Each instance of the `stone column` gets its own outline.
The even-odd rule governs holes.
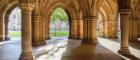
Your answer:
[[[135,37],[138,38],[140,38],[140,20],[138,20],[137,23],[137,29],[136,27],[137,31],[136,29],[137,33],[137,34],[133,36],[137,36]],[[139,39],[137,39],[137,40],[138,40]]]
[[[42,16],[40,16],[34,15],[33,18],[33,30],[32,28],[33,33],[32,38],[33,38],[32,43],[33,46],[39,46],[47,44],[46,43],[44,38],[45,38],[43,34],[43,23]]]
[[[43,31],[42,29],[43,33],[42,31],[43,37],[44,42],[46,39],[46,35],[45,31],[46,33],[45,29],[46,29],[45,25],[46,21],[45,23],[46,20],[42,19],[43,20],[42,23],[42,27]],[[45,42],[45,44],[46,44],[46,43]]]
[[[111,38],[117,38],[118,36],[118,20],[113,20],[112,23],[112,31]]]
[[[108,38],[117,38],[118,28],[117,24],[118,26],[118,21],[114,20],[106,20],[105,23],[105,37]]]
[[[9,28],[8,30],[9,25],[8,27],[9,19],[9,14],[5,16],[5,40],[10,40],[9,35],[8,37],[8,32]]]
[[[84,37],[82,43],[85,44],[96,44],[97,42],[97,28],[95,27],[97,27],[96,23],[97,25],[96,18],[95,16],[86,16],[85,18],[84,16],[83,26],[84,24],[83,29],[84,33],[83,31],[84,35]]]
[[[80,19],[77,19],[77,38],[79,41],[80,37]]]
[[[120,44],[121,47],[119,51],[117,52],[123,55],[129,55],[130,53],[128,46],[129,44],[129,13],[130,15],[129,9],[122,9],[120,12],[120,20],[121,34],[121,46]]]
[[[73,27],[73,39],[77,39],[78,37],[78,28],[77,30],[78,26],[78,23],[77,25],[78,20],[73,20],[72,25],[73,23],[72,29]]]
[[[69,39],[77,39],[78,34],[76,33],[78,33],[77,26],[77,21],[79,20],[73,20],[75,19],[71,20],[70,25],[70,32]]]
[[[49,33],[49,29],[50,25],[49,20],[45,20],[45,40],[51,39],[50,38]]]
[[[31,4],[26,4],[22,3],[20,6],[21,7],[22,19],[21,23],[22,22],[21,28],[22,26],[21,32],[22,30],[22,52],[20,57],[19,60],[35,60],[33,59],[32,50],[32,41],[31,43],[32,39],[32,29],[31,25],[32,19],[31,21],[32,16],[30,15],[32,15],[33,5]]]
[[[70,19],[69,24],[69,34],[68,39],[72,39],[72,23],[71,25],[72,21]]]
[[[134,42],[132,41],[136,41],[138,36],[136,35],[138,34],[137,29],[138,19],[133,19],[129,21],[130,25],[128,26],[130,26],[129,30],[130,28],[129,39],[130,37],[129,41]]]
[[[79,36],[82,41],[83,39],[83,20],[81,18],[79,21]]]
[[[81,19],[77,19],[77,24],[76,22],[77,26],[77,35],[76,33],[77,36],[78,41],[80,38],[82,41],[83,37],[83,20]]]
[[[0,16],[0,41],[3,41],[4,40],[3,35],[3,18],[4,17]]]
[[[110,29],[111,29],[110,25],[110,21],[106,20],[105,21],[105,38],[109,38],[111,32]]]

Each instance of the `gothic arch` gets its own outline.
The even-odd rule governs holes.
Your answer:
[[[109,18],[106,20],[117,20],[117,13],[116,15],[117,11],[117,3],[113,1],[109,1],[107,0],[103,2],[101,6],[100,4],[100,8],[98,9],[103,9],[104,11],[107,16],[104,18]],[[99,10],[99,11],[100,11],[101,10]]]
[[[46,20],[50,20],[50,18],[54,10],[58,8],[62,8],[66,13],[71,20],[72,17],[70,16],[72,16],[67,8],[64,7],[60,5],[58,5],[56,6],[49,9],[51,10],[48,10],[47,18],[49,18]]]
[[[8,33],[8,19],[10,14],[13,9],[17,6],[18,2],[17,0],[7,0],[9,1],[5,1],[7,2],[0,7],[4,10],[1,10],[0,13],[2,14],[2,18],[4,19],[2,19],[4,24],[6,24],[2,27],[3,31],[3,34],[2,35],[4,36],[4,40],[9,40]]]
[[[10,2],[9,0],[5,6],[3,6],[3,10],[0,12],[4,12],[2,13],[4,17],[5,15],[6,17],[6,14],[11,12],[11,10],[15,8],[18,4],[18,1],[16,0],[11,0]]]
[[[45,9],[48,11],[45,11],[44,9],[45,14],[44,17],[45,15],[44,19],[46,22],[47,23],[46,26],[49,26],[50,25],[49,21],[50,23],[50,17],[52,13],[53,10],[57,8],[61,8],[64,9],[67,14],[69,18],[69,25],[70,23],[69,28],[70,26],[69,33],[70,34],[69,37],[71,35],[73,30],[72,30],[71,26],[72,28],[73,23],[75,23],[74,20],[79,19],[78,13],[80,12],[78,10],[77,12],[76,6],[74,9],[74,6],[70,4],[69,5],[67,1],[62,1],[64,0],[60,1],[50,1],[48,5],[47,5]],[[49,33],[48,31],[47,35]],[[49,29],[48,27],[47,29]],[[66,4],[66,2],[67,2],[67,3]]]
[[[63,2],[59,1],[60,2],[55,1],[57,2],[49,2],[51,3],[47,6],[47,10],[49,10],[44,12],[48,12],[44,14],[47,16],[48,19],[51,14],[53,10],[53,9],[61,7],[59,8],[63,8],[70,17],[72,19],[76,19],[76,17],[78,17],[76,13],[76,11],[77,10],[73,9],[72,5],[71,7]]]
[[[136,6],[135,9],[137,10],[133,13],[137,14],[134,16],[138,17],[139,20],[140,18],[140,14],[139,16],[140,12],[140,1],[139,1]]]
[[[117,10],[115,9],[118,9],[113,7],[117,7],[117,3],[112,0],[113,1],[109,0],[110,1],[107,0],[103,2],[102,1],[102,5],[100,5],[98,12],[102,12],[102,13],[104,17],[103,21],[104,19],[104,35],[102,36],[110,38],[116,38],[117,36],[118,24],[117,15],[118,17],[117,12]]]

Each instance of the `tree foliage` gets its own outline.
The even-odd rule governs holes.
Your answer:
[[[64,22],[68,20],[68,17],[65,11],[61,8],[58,8],[56,9],[52,12],[51,19],[53,22],[57,21],[61,20],[59,21],[64,21]]]

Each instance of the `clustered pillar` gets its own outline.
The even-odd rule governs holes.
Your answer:
[[[81,18],[78,23],[78,30],[77,28],[78,32],[78,38],[82,40],[83,40],[83,20]]]
[[[20,57],[19,60],[33,60],[32,49],[32,41],[31,43],[32,39],[32,29],[31,25],[32,19],[31,21],[32,16],[30,15],[32,15],[33,5],[28,3],[29,4],[23,3],[19,6],[21,7],[22,19],[22,26],[21,24],[22,30],[21,28],[22,34],[22,52]]]
[[[129,37],[129,41],[133,42],[136,41],[139,36],[138,35],[138,31],[137,26],[138,28],[137,24],[139,23],[139,19],[137,18],[133,18],[128,22],[130,23],[129,27],[130,25],[129,32],[130,30]]]
[[[49,27],[50,23],[49,24],[50,21],[49,20],[45,20],[45,30],[44,28],[45,32],[45,40],[49,40],[50,38],[49,34],[50,32],[49,33],[50,25]]]
[[[84,35],[82,43],[85,44],[96,44],[98,42],[97,40],[97,36],[96,33],[97,35],[96,31],[97,29],[96,28],[96,23],[97,25],[96,20],[96,16],[86,16],[85,18],[84,16],[83,27],[84,28],[83,31]]]
[[[78,32],[77,28],[78,28],[77,24],[78,20],[72,19],[70,23],[70,32],[69,39],[77,39],[78,37],[78,33],[76,32]]]
[[[105,33],[104,37],[107,38],[117,38],[118,34],[117,35],[118,31],[118,21],[116,20],[105,20],[105,27],[104,31]]]
[[[46,44],[45,39],[44,32],[43,28],[44,30],[44,21],[43,23],[44,19],[43,21],[42,16],[36,15],[34,15],[33,18],[33,25],[32,23],[33,28],[32,33],[33,31],[32,36],[33,40],[32,41],[32,45],[34,46],[38,46],[45,45]]]

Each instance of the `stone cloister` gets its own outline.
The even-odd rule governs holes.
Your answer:
[[[5,41],[9,38],[8,35],[8,25],[9,21],[8,18],[13,9],[18,6],[21,10],[22,19],[21,23],[22,23],[21,27],[22,37],[21,35],[22,49],[21,54],[19,58],[19,60],[34,60],[32,52],[32,47],[42,46],[47,44],[46,41],[47,40],[48,40],[50,36],[49,35],[50,15],[51,16],[53,10],[54,10],[57,8],[61,8],[65,10],[68,15],[69,19],[69,27],[70,27],[69,31],[69,35],[68,39],[79,40],[83,41],[80,43],[83,44],[90,44],[92,45],[99,44],[99,39],[97,39],[98,37],[115,39],[119,38],[120,35],[120,48],[117,52],[123,55],[130,55],[131,53],[129,49],[129,42],[137,41],[140,36],[140,14],[139,16],[140,10],[140,1],[138,0],[0,0],[0,41]],[[98,31],[97,27],[97,25],[101,25],[98,28],[100,29]],[[99,24],[97,24],[97,21],[99,21]]]

